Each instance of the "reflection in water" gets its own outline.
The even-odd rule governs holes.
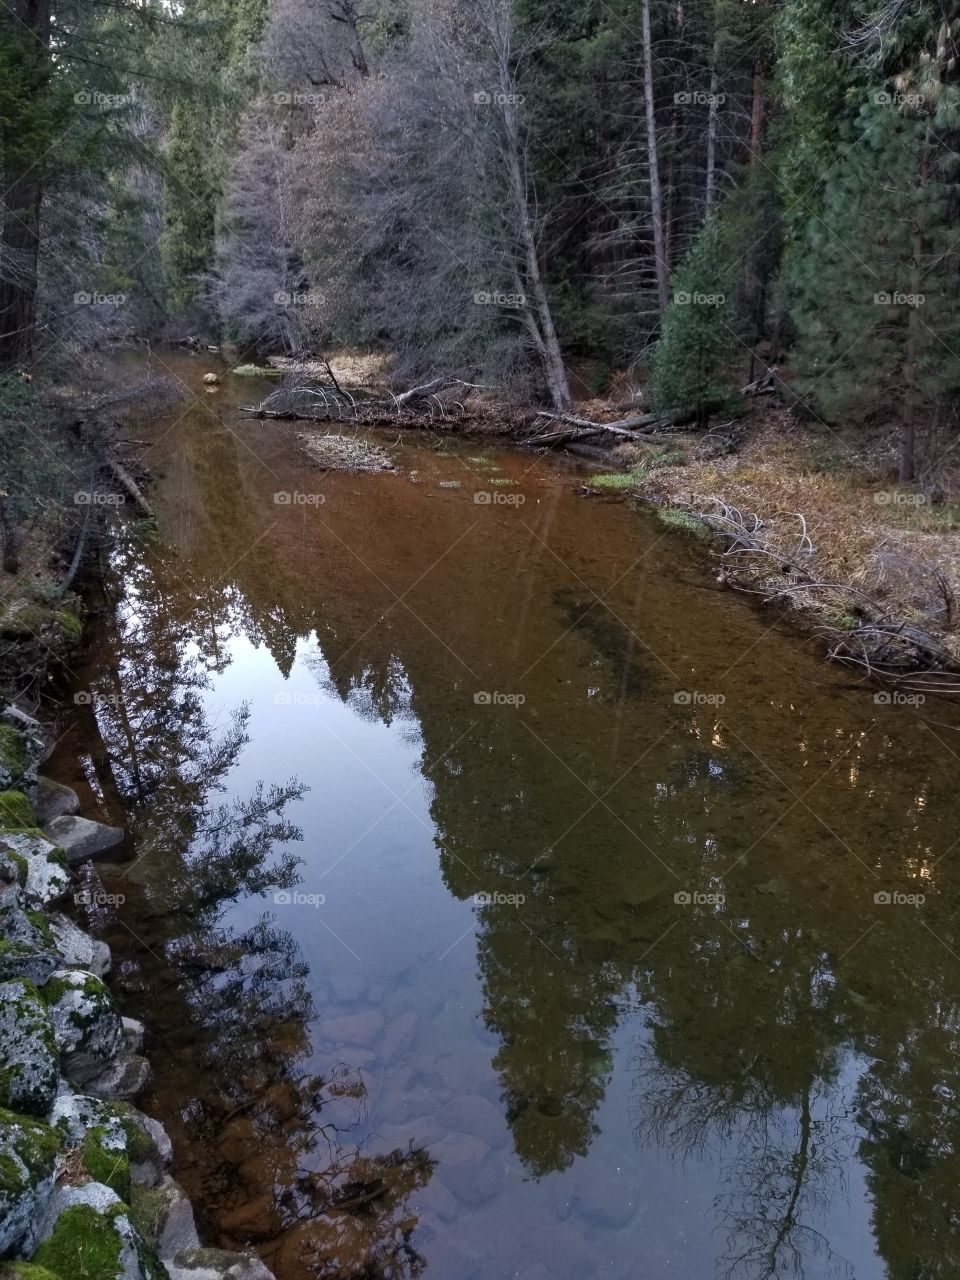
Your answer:
[[[928,723],[872,706],[740,601],[700,590],[709,577],[687,545],[623,506],[582,504],[557,463],[405,447],[398,474],[357,478],[306,473],[289,435],[198,411],[162,438],[161,540],[116,548],[86,685],[93,696],[61,753],[83,759],[89,786],[108,812],[127,805],[137,848],[132,862],[102,873],[127,900],[106,927],[129,1002],[158,1034],[153,1105],[173,1130],[181,1177],[202,1211],[211,1240],[256,1246],[280,1277],[566,1277],[659,1275],[920,1280],[960,1275],[955,1195],[960,1140],[953,750],[948,708]],[[476,507],[470,491],[511,480],[525,504]],[[277,507],[274,492],[307,488],[306,474],[325,493],[322,507]],[[923,908],[882,901],[898,892],[924,894]]]

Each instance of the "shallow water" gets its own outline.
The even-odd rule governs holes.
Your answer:
[[[582,473],[570,462],[413,435],[396,447],[397,473],[354,477],[310,470],[291,430],[237,414],[261,389],[243,379],[204,395],[197,361],[163,359],[192,392],[173,413],[140,429],[156,474],[157,537],[126,531],[116,545],[55,769],[83,788],[88,805],[132,828],[126,862],[91,869],[92,887],[119,900],[90,908],[90,921],[113,945],[116,987],[128,1012],[147,1020],[155,1079],[142,1105],[165,1121],[209,1242],[255,1247],[279,1277],[576,1280],[586,1277],[953,1277],[960,1274],[957,860],[957,717],[951,708],[880,706],[773,617],[716,588],[708,550],[629,504],[581,496]]]

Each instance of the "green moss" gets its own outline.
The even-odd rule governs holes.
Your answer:
[[[690,513],[672,508],[658,508],[656,512],[657,519],[668,526],[690,532],[701,538],[709,537],[709,531],[702,521]]]
[[[72,609],[64,608],[56,615],[64,637],[73,643],[78,643],[82,637],[83,627],[82,621]]]
[[[139,1184],[133,1186],[130,1201],[130,1221],[149,1247],[157,1249],[159,1236],[170,1205],[170,1195],[166,1188],[153,1188]]]
[[[53,933],[48,921],[42,912],[32,910],[28,910],[24,913],[28,919],[38,930],[49,945],[55,947],[56,943]]]
[[[32,806],[24,793],[17,790],[0,791],[0,830],[36,828],[37,818]]]
[[[24,775],[28,767],[28,761],[22,736],[11,726],[0,723],[0,767],[6,769],[14,779],[18,779]]]
[[[609,473],[593,476],[592,483],[597,486],[619,490],[640,487],[646,478],[642,469],[624,473]]]
[[[0,1280],[63,1280],[63,1278],[46,1268],[31,1262],[14,1261],[0,1263]]]
[[[83,1276],[85,1280],[116,1280],[119,1274],[122,1240],[109,1215],[102,1215],[88,1205],[73,1205],[61,1214],[50,1238],[41,1244],[35,1255],[34,1261],[66,1276]]]
[[[114,1150],[105,1145],[105,1140],[109,1135],[109,1129],[104,1126],[92,1126],[84,1135],[81,1151],[85,1168],[95,1180],[108,1186],[124,1200],[128,1198],[130,1187],[130,1171],[129,1160],[126,1152]]]
[[[159,1151],[154,1140],[133,1117],[134,1108],[128,1103],[116,1103],[115,1109],[119,1115],[126,1135],[128,1156],[131,1163],[141,1164],[154,1160],[160,1162]]]
[[[11,1129],[12,1135],[0,1135],[9,1139],[5,1143],[8,1154],[11,1149],[26,1167],[32,1179],[38,1182],[52,1173],[56,1157],[60,1148],[60,1136],[54,1128],[37,1120],[31,1119],[0,1107],[0,1130]],[[23,1174],[11,1156],[0,1154],[0,1191],[8,1190],[16,1192],[23,1189]]]

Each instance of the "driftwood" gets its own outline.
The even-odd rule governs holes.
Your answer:
[[[102,460],[106,468],[122,487],[143,515],[152,519],[154,515],[153,510],[134,479],[124,467],[115,459],[107,457]]]

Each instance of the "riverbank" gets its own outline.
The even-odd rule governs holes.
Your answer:
[[[63,908],[71,902],[96,909],[105,897],[83,870],[90,860],[122,845],[124,830],[80,817],[78,794],[38,772],[50,745],[41,723],[10,704],[0,714],[0,1063],[0,1258],[0,1277],[10,1280],[154,1280],[270,1280],[270,1273],[253,1255],[201,1248],[189,1199],[169,1174],[172,1146],[163,1127],[133,1105],[150,1079],[150,1064],[142,1052],[146,1032],[142,1022],[123,1017],[108,984],[111,948],[77,926]]]

